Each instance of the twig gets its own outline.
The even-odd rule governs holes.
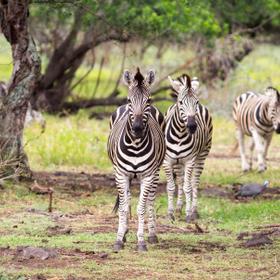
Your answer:
[[[105,60],[104,55],[101,60],[99,70],[97,79],[94,90],[92,96],[96,96],[95,95],[99,86],[101,74],[103,66]]]
[[[54,190],[50,189],[49,194],[49,203],[48,212],[51,213],[52,211],[52,205],[53,195],[53,191]]]
[[[95,60],[94,60],[91,65],[88,71],[70,88],[70,92],[71,91],[77,87],[90,73],[94,67],[95,63]]]

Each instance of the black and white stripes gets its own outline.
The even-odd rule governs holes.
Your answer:
[[[237,139],[239,144],[241,159],[242,171],[249,171],[252,167],[252,157],[254,148],[256,148],[258,161],[258,169],[260,173],[266,169],[266,163],[265,161],[274,130],[278,133],[280,133],[280,95],[277,89],[270,87],[268,87],[263,95],[257,94],[250,92],[245,93],[237,97],[233,106],[233,117],[236,125]],[[250,145],[251,154],[249,164],[245,155],[245,149],[244,136],[246,135],[252,137]]]
[[[164,119],[161,113],[155,107],[150,104],[150,87],[154,81],[155,75],[154,71],[150,71],[145,78],[141,75],[139,68],[134,76],[128,71],[124,71],[124,82],[129,87],[128,100],[128,104],[122,106],[118,108],[111,118],[111,130],[108,141],[108,150],[109,156],[113,164],[115,171],[116,184],[118,189],[119,196],[118,200],[119,220],[119,224],[116,243],[113,248],[117,251],[121,249],[125,240],[125,235],[128,230],[128,215],[130,200],[130,193],[129,189],[132,178],[139,178],[141,182],[140,196],[137,211],[139,221],[137,234],[138,240],[138,250],[147,250],[144,240],[144,217],[146,205],[148,209],[148,218],[149,242],[153,243],[157,241],[155,222],[155,217],[153,204],[155,199],[155,194],[158,182],[158,176],[159,168],[164,158],[165,152],[164,129]]]
[[[169,78],[173,89],[177,95],[177,101],[174,105],[170,107],[166,115],[166,123],[165,136],[167,149],[163,167],[165,171],[167,179],[168,207],[169,218],[174,219],[174,207],[173,202],[176,183],[178,188],[178,193],[177,208],[181,211],[183,204],[183,192],[186,197],[186,221],[189,222],[198,217],[197,208],[197,187],[198,187],[205,160],[211,147],[212,135],[212,120],[207,108],[200,104],[196,92],[199,84],[197,79],[191,80],[189,76],[184,74],[177,80],[173,80]]]

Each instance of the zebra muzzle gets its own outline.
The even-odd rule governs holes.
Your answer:
[[[278,124],[276,129],[275,130],[277,134],[280,134],[280,124]]]
[[[189,131],[191,134],[195,133],[195,132],[197,128],[197,124],[194,116],[189,116],[187,120],[187,127]]]
[[[136,138],[140,138],[143,137],[144,133],[144,124],[142,119],[138,118],[136,118],[132,126],[132,131],[134,135]]]

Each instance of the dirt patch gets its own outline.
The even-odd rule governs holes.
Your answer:
[[[57,172],[35,172],[35,178],[39,184],[48,188],[53,186],[53,188],[58,187],[62,188],[66,192],[70,193],[74,196],[83,196],[81,197],[90,196],[91,191],[92,192],[99,189],[111,189],[115,190],[115,179],[113,174],[102,174],[100,173],[90,174],[82,172],[77,173],[73,172],[64,172],[61,171]],[[204,188],[199,189],[200,194],[210,197],[218,197],[227,198],[235,200],[234,194],[242,184],[238,184],[232,185],[221,186],[213,185],[209,185]],[[265,199],[280,199],[280,187],[267,188],[264,193],[260,195],[258,199],[260,198]],[[166,193],[166,182],[160,182],[158,186],[157,193]],[[138,190],[139,184],[139,180],[135,179],[136,180],[132,180],[132,189]],[[248,199],[241,198],[240,201],[247,201]]]
[[[237,236],[237,240],[243,241],[245,241],[240,244],[241,247],[249,248],[256,247],[264,247],[262,246],[273,244],[273,239],[271,239],[271,238],[280,236],[280,225],[265,225],[267,226],[258,227],[258,229],[265,228],[264,230],[252,232],[242,232]]]
[[[167,250],[172,249],[179,249],[181,253],[200,254],[202,254],[214,251],[226,251],[226,246],[217,242],[213,242],[201,241],[195,244],[187,244],[187,242],[183,240],[173,239],[174,240],[163,241],[158,244],[158,248]]]
[[[47,236],[51,236],[60,235],[70,234],[72,231],[72,229],[68,227],[66,227],[59,225],[54,225],[56,226],[48,227],[47,230]]]
[[[7,261],[7,266],[12,267],[18,270],[25,267],[37,269],[42,269],[46,267],[51,268],[57,268],[70,267],[73,263],[77,263],[77,266],[86,260],[95,260],[99,264],[105,263],[110,258],[109,254],[105,252],[83,251],[79,249],[67,250],[69,249],[56,249],[54,255],[53,253],[51,257],[45,258],[44,252],[48,252],[54,252],[54,250],[49,248],[44,249],[44,251],[39,248],[31,248],[24,257],[23,250],[19,249],[12,249],[8,247],[4,248],[2,247],[0,250],[0,257],[6,257]],[[4,267],[6,263],[2,263]],[[34,251],[36,256],[33,255]]]

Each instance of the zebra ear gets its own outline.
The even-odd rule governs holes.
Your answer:
[[[147,74],[145,80],[147,81],[149,85],[152,85],[154,83],[155,79],[155,70],[150,70]]]
[[[172,87],[177,93],[179,92],[181,87],[181,83],[176,80],[173,80],[169,75],[168,77],[169,81]]]
[[[191,86],[195,92],[198,90],[199,86],[199,81],[197,77],[193,77],[191,81]]]
[[[123,74],[123,81],[126,86],[129,86],[131,84],[132,80],[132,74],[127,70],[125,70]]]

